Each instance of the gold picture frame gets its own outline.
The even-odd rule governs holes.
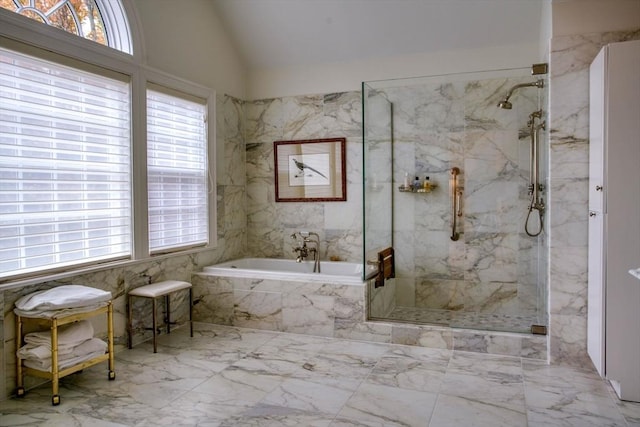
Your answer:
[[[290,141],[274,141],[275,189],[276,202],[311,202],[346,201],[346,164],[345,160],[346,146],[346,138],[327,138],[323,139],[298,140]]]

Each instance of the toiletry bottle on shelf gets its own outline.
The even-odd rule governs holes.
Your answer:
[[[423,190],[426,192],[430,192],[432,188],[431,185],[429,176],[426,176],[424,181],[423,182]]]
[[[421,184],[418,176],[416,176],[413,185],[413,189],[412,189],[414,192],[421,188]]]
[[[408,172],[405,172],[403,186],[406,191],[410,190],[411,184],[410,184]]]

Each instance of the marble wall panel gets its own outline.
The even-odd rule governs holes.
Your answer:
[[[393,325],[392,334],[392,343],[397,344],[419,346],[433,348],[437,348],[453,350],[453,330],[449,328],[443,328],[431,327],[427,328],[418,326],[397,324]]]
[[[469,311],[485,313],[520,314],[525,314],[519,300],[519,288],[517,283],[513,282],[485,281],[475,282],[465,281],[464,300],[464,310]]]
[[[466,237],[466,262],[464,278],[468,281],[475,283],[508,282],[516,284],[518,276],[517,272],[518,237],[516,233],[498,232],[491,233],[476,233],[472,238]]]
[[[289,237],[292,232],[302,230],[317,232],[321,237],[320,253],[322,259],[332,258],[354,262],[360,260],[362,251],[361,185],[362,181],[362,126],[360,92],[346,92],[331,94],[289,97],[247,102],[245,106],[246,115],[247,197],[247,252],[253,256],[263,257],[294,258]],[[308,203],[300,202],[275,202],[275,191],[273,173],[273,141],[280,140],[310,139],[329,137],[347,137],[346,163],[347,167],[347,202]]]
[[[292,294],[288,293],[282,295],[282,328],[284,332],[298,333],[322,336],[333,337],[334,331],[335,307],[335,298],[330,296],[299,294]]]
[[[402,307],[416,307],[416,291],[415,280],[413,277],[409,278],[401,278],[396,275],[396,295],[395,297],[396,305]]]
[[[383,318],[395,308],[396,283],[396,279],[386,279],[383,286],[375,288],[373,280],[370,280],[367,285],[368,300],[370,316],[377,318]]]
[[[530,238],[522,233],[528,203],[527,186],[529,175],[529,134],[526,124],[529,114],[541,108],[544,100],[536,88],[518,89],[511,98],[513,110],[498,109],[497,104],[514,85],[536,81],[525,74],[514,77],[504,77],[465,81],[461,75],[457,81],[444,83],[432,81],[418,84],[412,79],[407,85],[384,89],[385,94],[394,104],[394,153],[395,183],[403,182],[405,170],[411,179],[417,175],[421,180],[426,176],[439,185],[433,193],[421,194],[399,193],[394,200],[394,246],[398,254],[412,257],[412,261],[404,261],[398,255],[397,278],[414,278],[415,298],[397,297],[397,301],[436,309],[477,310],[490,313],[513,313],[523,309],[529,313],[538,308],[546,309],[539,301],[536,274],[529,256],[539,257],[531,242],[521,242]],[[449,185],[450,169],[453,165],[462,169],[457,183],[463,190],[462,210],[464,214],[457,227],[461,239],[455,242],[450,240],[451,202]]]
[[[283,107],[283,139],[289,140],[319,138],[326,135],[326,129],[328,129],[330,120],[324,113],[324,95],[310,95],[306,96],[286,97],[282,99]]]
[[[268,99],[246,102],[245,109],[245,130],[246,128],[245,140],[249,143],[270,143],[283,138],[284,121],[283,108],[283,100],[280,98]]]
[[[282,294],[274,292],[246,291],[240,290],[233,290],[233,297],[234,308],[233,315],[233,325],[243,327],[258,329],[282,331]]]
[[[446,82],[442,83],[435,82],[411,86],[403,86],[385,89],[385,93],[394,106],[394,138],[402,140],[413,140],[420,139],[425,132],[432,133],[437,133],[458,131],[464,129],[464,106],[460,101],[464,94],[464,84],[460,82]]]
[[[437,231],[423,230],[415,230],[415,235],[414,240],[415,244],[414,249],[415,276],[418,277],[457,280],[464,278],[465,264],[465,253],[464,240],[452,241],[450,238],[451,230],[446,229]]]
[[[464,310],[467,298],[465,294],[466,288],[466,283],[462,280],[433,279],[421,278],[416,280],[415,289],[416,294],[415,299],[416,307],[444,310],[451,310],[455,311]]]
[[[329,126],[325,131],[330,132],[335,128],[340,129],[344,135],[350,138],[360,138],[362,135],[362,107],[361,94],[358,90],[351,92],[344,92],[328,94],[324,95],[323,100],[324,115],[331,119]]]
[[[550,186],[549,203],[552,210],[549,224],[550,240],[550,329],[551,336],[550,349],[552,362],[576,365],[589,362],[586,350],[587,231],[588,175],[589,66],[602,47],[609,42],[640,39],[640,29],[635,31],[598,33],[556,37],[551,40],[549,118],[551,126],[550,153]]]
[[[194,320],[203,322],[227,325],[231,325],[233,320],[233,282],[225,279],[201,274],[194,274],[192,278],[194,302]]]
[[[460,330],[454,330],[453,335],[453,346],[455,350],[481,353],[500,354],[514,356],[521,356],[522,345],[522,341],[517,337],[510,335],[495,333],[496,334],[480,333],[474,331]]]

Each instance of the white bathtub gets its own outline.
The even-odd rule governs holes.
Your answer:
[[[321,261],[321,273],[313,273],[314,261],[304,261],[298,264],[295,260],[262,258],[242,258],[203,268],[203,273],[217,276],[254,278],[276,280],[300,280],[312,282],[325,282],[356,285],[363,285],[362,275],[363,267],[360,263]]]

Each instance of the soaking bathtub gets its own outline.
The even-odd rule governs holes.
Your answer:
[[[192,280],[196,304],[194,308],[194,320],[200,322],[322,336],[340,336],[365,320],[365,301],[366,283],[362,278],[362,265],[358,263],[321,261],[321,273],[313,273],[313,260],[298,263],[294,260],[258,258],[244,258],[204,267],[202,272],[192,274]]]
[[[225,262],[216,265],[204,267],[202,273],[217,276],[250,278],[270,280],[301,280],[307,282],[324,282],[357,285],[363,285],[363,264],[346,262],[320,261],[321,273],[313,273],[314,261],[304,261],[299,263],[294,260],[284,259],[258,258],[245,258]]]

